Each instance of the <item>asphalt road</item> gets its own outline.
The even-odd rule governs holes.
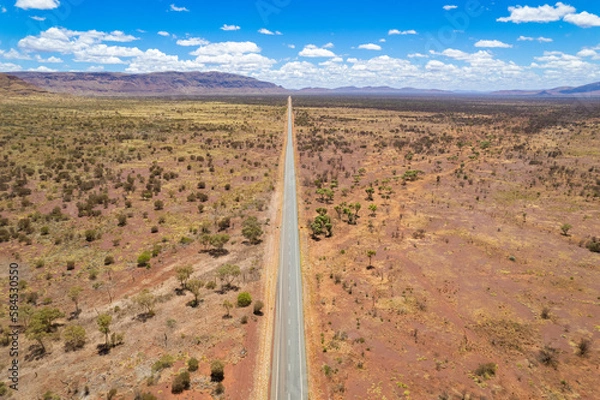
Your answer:
[[[282,218],[279,267],[277,289],[276,313],[271,374],[271,400],[307,400],[307,374],[302,301],[302,283],[300,262],[298,215],[296,196],[296,182],[294,156],[294,147],[292,133],[292,108],[291,96],[288,100],[288,135],[285,159],[283,211]]]

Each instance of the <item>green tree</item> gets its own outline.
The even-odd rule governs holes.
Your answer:
[[[377,206],[376,204],[370,204],[369,207],[368,207],[371,212],[370,216],[374,217],[376,216]]]
[[[259,300],[255,302],[253,308],[253,313],[256,315],[262,315],[262,308],[264,307],[264,303],[260,300]]]
[[[327,214],[327,210],[324,208],[319,208],[316,210],[318,214],[310,225],[310,229],[312,230],[312,235],[314,239],[323,234],[327,237],[332,237],[332,227],[331,218]]]
[[[565,222],[560,228],[564,236],[569,236],[568,233],[569,231],[572,227],[573,226]]]
[[[99,331],[105,335],[105,345],[108,346],[109,342],[110,325],[112,322],[112,318],[113,317],[108,314],[104,313],[99,315],[98,316],[96,321],[98,326]]]
[[[188,290],[192,293],[194,297],[194,302],[193,300],[192,306],[195,307],[199,304],[199,298],[201,293],[201,289],[205,286],[205,282],[201,280],[196,279],[192,279],[188,282],[187,286]]]
[[[185,266],[182,266],[176,267],[175,271],[176,273],[177,278],[180,282],[182,289],[186,289],[186,284],[193,272],[193,267],[189,265]]]
[[[251,244],[256,244],[260,242],[260,238],[263,234],[263,231],[259,222],[257,218],[253,216],[250,216],[243,222],[242,231],[243,236],[248,239]]]
[[[144,289],[133,298],[134,303],[138,305],[144,311],[146,315],[150,317],[155,315],[154,307],[156,303],[156,298],[147,288]]]
[[[75,350],[81,348],[85,345],[86,339],[86,332],[84,328],[80,325],[71,325],[66,327],[63,333],[63,337],[65,342],[65,347],[67,350]]]
[[[217,276],[221,282],[223,288],[225,286],[230,287],[232,282],[241,275],[241,271],[239,266],[230,264],[225,264],[217,269]]]
[[[176,376],[173,381],[171,390],[173,394],[177,394],[181,393],[185,390],[188,390],[190,387],[190,375],[188,371],[183,371]]]
[[[149,262],[152,256],[150,252],[149,251],[145,251],[141,253],[137,260],[137,263],[138,267],[147,267],[149,266]]]
[[[193,357],[189,359],[187,363],[188,365],[188,371],[193,372],[197,370],[198,370],[199,363],[197,359]]]
[[[373,265],[372,264],[372,257],[375,256],[376,256],[376,251],[372,250],[368,250],[367,253],[367,255],[369,259],[369,266]]]
[[[366,189],[365,190],[367,194],[367,201],[373,201],[373,195],[375,191],[373,187],[371,186],[370,186]]]
[[[239,292],[237,299],[237,303],[238,307],[245,307],[249,306],[252,302],[252,299],[250,293],[246,292],[241,292],[240,294]]]
[[[64,317],[64,314],[59,309],[55,308],[45,307],[35,312],[34,312],[30,319],[28,327],[26,331],[26,335],[29,339],[38,341],[44,353],[46,350],[43,340],[52,333],[53,324],[56,319]]]
[[[78,301],[80,295],[83,290],[80,286],[74,286],[69,289],[68,294],[69,299],[74,302],[76,308],[75,313],[77,316],[79,313]]]
[[[210,245],[214,247],[217,252],[222,252],[225,244],[229,242],[230,238],[231,237],[227,234],[217,234],[210,236]]]

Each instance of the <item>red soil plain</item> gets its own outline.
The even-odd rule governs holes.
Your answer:
[[[329,99],[326,109],[313,100],[296,100],[296,126],[301,219],[304,225],[303,260],[311,395],[313,399],[597,399],[600,355],[600,255],[594,237],[600,234],[600,144],[598,107],[573,101],[566,103],[471,100],[375,100]],[[330,238],[325,222],[318,222],[319,213],[329,217]]]
[[[272,323],[271,276],[275,275],[277,248],[278,187],[284,130],[285,99],[276,106],[255,106],[208,101],[117,100],[47,95],[32,97],[8,97],[0,100],[1,169],[0,214],[2,219],[0,253],[2,264],[0,294],[2,299],[0,364],[5,371],[13,360],[9,355],[9,263],[18,263],[20,280],[19,321],[19,392],[7,389],[10,382],[3,376],[2,397],[17,399],[246,399],[263,397],[268,381],[270,342],[269,327]],[[198,306],[192,306],[194,295],[176,278],[176,270],[184,265],[193,267],[188,281],[202,280]],[[172,394],[176,376],[185,371],[191,358],[198,360],[198,370],[190,368],[188,389]],[[241,232],[247,218],[255,216],[263,233],[253,244]],[[83,328],[86,337],[77,345],[66,345],[69,330],[74,325]],[[211,377],[211,362],[219,360],[224,364],[224,377],[221,383]],[[59,313],[34,335],[43,309]],[[112,317],[107,337],[99,330],[97,319],[102,313]],[[227,264],[239,266],[239,274],[219,278],[218,269]],[[251,293],[252,305],[239,307],[236,299],[241,292]],[[72,287],[81,287],[76,306],[68,294]],[[218,235],[229,235],[225,244],[209,240]],[[151,255],[145,267],[138,258],[145,252]],[[264,302],[263,312],[253,312],[257,301]]]

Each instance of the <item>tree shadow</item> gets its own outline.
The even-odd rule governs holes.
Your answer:
[[[247,246],[252,246],[261,244],[263,241],[262,239],[258,239],[257,241],[252,242],[248,240],[243,240],[241,243]]]
[[[70,314],[67,320],[72,321],[70,320],[78,319],[80,314],[81,314],[82,310],[81,309],[74,311],[70,312]]]
[[[230,315],[226,314],[222,316],[222,319],[227,319],[225,320],[232,319],[233,317],[233,316],[229,314]]]
[[[185,304],[185,305],[193,308],[197,308],[200,304],[204,302],[204,299],[200,299],[197,301],[194,299],[193,299]]]
[[[175,289],[175,294],[178,296],[183,296],[187,293],[185,293],[186,289],[184,288],[178,287],[176,288]]]
[[[110,353],[110,349],[111,349],[110,345],[104,343],[102,344],[98,344],[96,347],[98,355],[103,356],[103,355],[107,355]]]
[[[29,353],[24,357],[25,361],[29,361],[38,360],[44,357],[47,353],[46,351],[41,345],[37,344],[33,344],[28,347],[28,349]]]
[[[151,318],[155,316],[155,313],[153,312],[145,312],[137,315],[134,319],[144,323]]]
[[[240,290],[240,287],[233,285],[229,284],[231,285],[226,285],[221,287],[220,289],[214,291],[218,294],[222,294],[220,295],[226,294],[231,291],[232,291],[236,292]]]
[[[229,251],[225,249],[210,249],[212,250],[208,250],[208,254],[214,258],[219,258],[217,257],[225,256],[229,254]]]
[[[372,270],[376,268],[372,265],[370,265],[365,268],[368,270]]]

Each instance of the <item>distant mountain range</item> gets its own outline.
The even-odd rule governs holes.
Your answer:
[[[271,83],[260,81],[253,78],[232,74],[216,72],[164,72],[144,74],[70,72],[53,72],[49,73],[31,72],[16,72],[9,74],[29,83],[50,92],[94,96],[180,96],[203,95],[250,94],[272,94],[287,93],[286,89]]]
[[[406,87],[397,89],[388,86],[366,87],[347,86],[333,89],[321,88],[306,88],[298,90],[290,90],[274,84],[239,75],[216,72],[162,72],[143,74],[135,74],[100,72],[95,73],[87,72],[13,72],[0,75],[0,94],[7,93],[25,94],[47,92],[92,96],[170,96],[235,95],[273,95],[277,94],[310,95],[355,95],[454,96],[464,95],[491,96],[566,97],[600,97],[600,82],[577,87],[561,87],[543,90],[505,90],[488,92],[452,91],[432,89],[421,89]]]

